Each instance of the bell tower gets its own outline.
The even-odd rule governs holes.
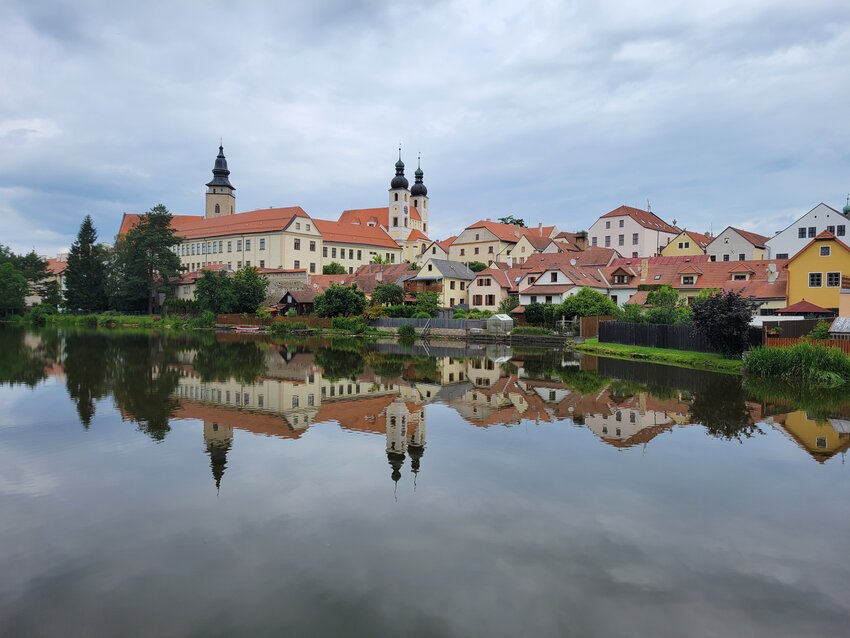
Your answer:
[[[223,150],[223,145],[220,146],[213,170],[213,179],[207,185],[205,215],[206,219],[235,214],[235,189],[229,181],[230,172],[227,167],[227,162]]]
[[[391,182],[389,192],[388,215],[388,234],[397,241],[406,239],[410,232],[410,198],[409,183],[404,174],[405,166],[401,158],[401,147],[399,147],[399,158],[395,165],[396,173]]]
[[[416,209],[421,217],[422,223],[421,230],[427,234],[428,230],[428,203],[429,201],[427,188],[424,184],[423,180],[424,174],[421,168],[421,153],[418,159],[418,164],[415,173],[415,182],[410,191],[412,200],[412,204]]]

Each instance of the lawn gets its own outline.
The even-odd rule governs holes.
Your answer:
[[[742,363],[741,359],[727,359],[718,354],[677,350],[609,343],[600,344],[596,338],[590,338],[575,347],[579,351],[596,355],[629,359],[644,360],[682,367],[705,369],[737,374],[741,373]]]

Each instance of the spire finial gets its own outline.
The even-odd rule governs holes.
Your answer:
[[[421,168],[421,151],[419,151],[417,157],[417,168]]]
[[[398,146],[399,154],[399,159],[401,162],[402,156],[402,145],[400,141],[399,144],[399,148]]]

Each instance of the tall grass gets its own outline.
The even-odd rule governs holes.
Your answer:
[[[747,374],[758,377],[771,378],[823,387],[836,387],[850,381],[850,358],[838,349],[806,343],[801,343],[788,348],[769,348],[759,347],[751,349],[746,357],[744,369]]]

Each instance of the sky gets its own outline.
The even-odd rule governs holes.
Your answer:
[[[600,215],[622,204],[650,208],[664,219],[696,231],[719,231],[732,224],[771,236],[821,201],[841,209],[850,190],[850,4],[846,0],[578,1],[525,2],[464,0],[409,3],[370,0],[291,2],[146,2],[3,0],[0,13],[0,244],[51,255],[70,246],[85,214],[92,214],[102,241],[113,241],[123,212],[144,212],[161,201],[174,213],[201,214],[219,140],[223,139],[239,210],[299,205],[316,218],[336,219],[344,209],[384,206],[400,142],[410,181],[420,151],[431,202],[429,236],[440,240],[477,220],[512,215],[571,231],[586,228]]]

